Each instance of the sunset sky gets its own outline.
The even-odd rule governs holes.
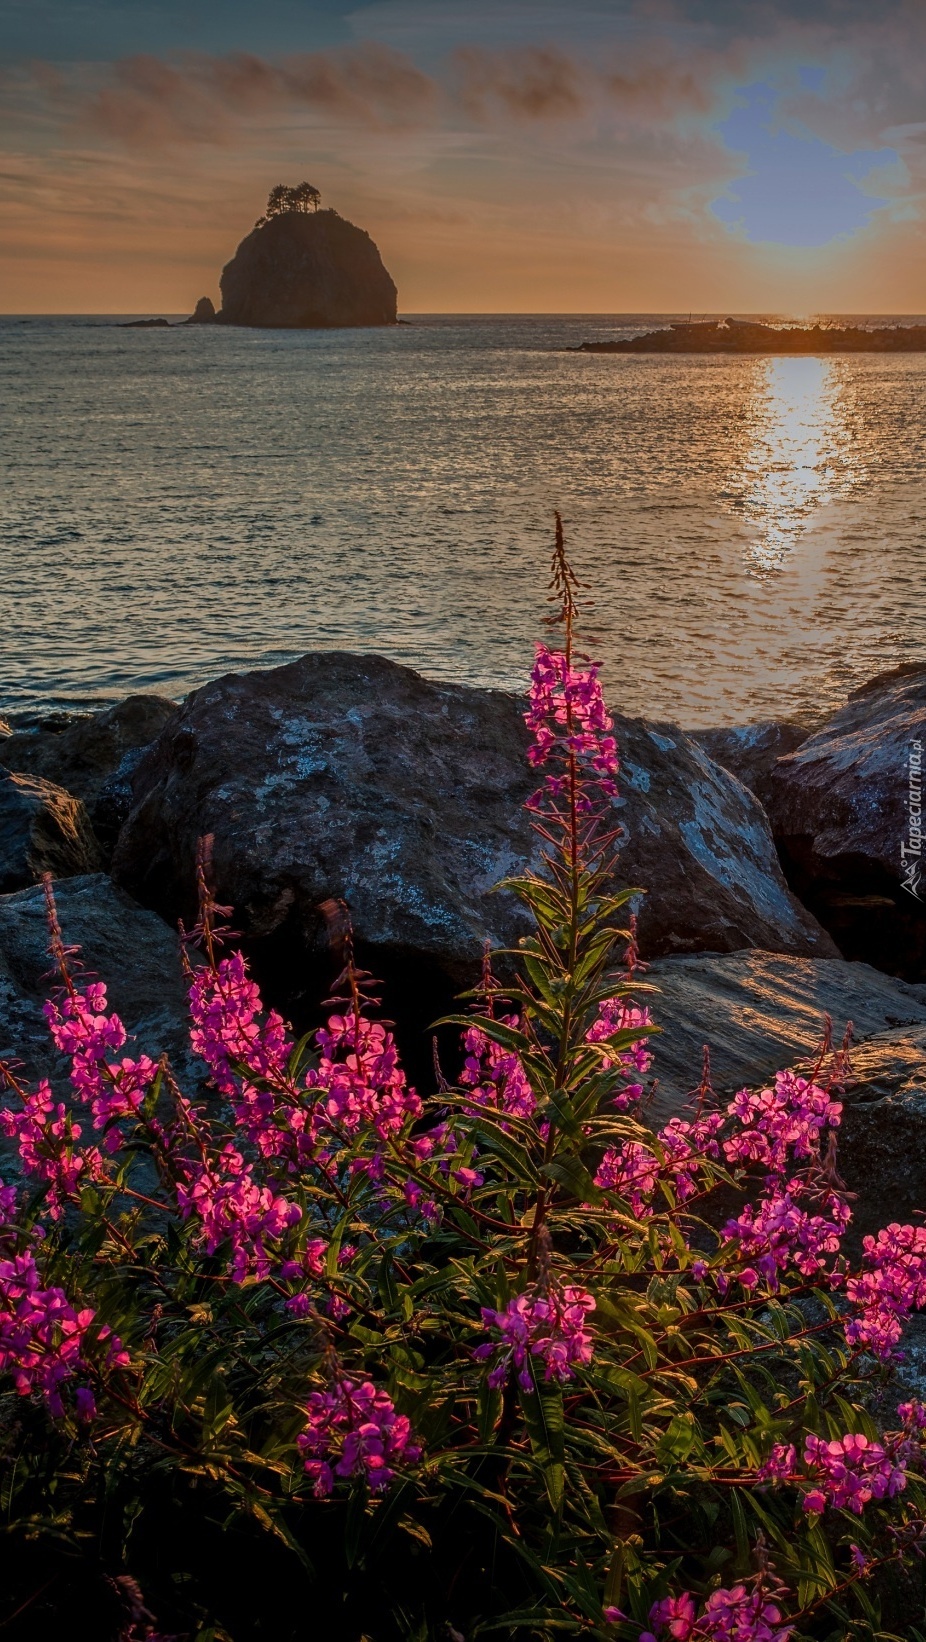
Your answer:
[[[0,0],[0,312],[186,312],[203,293],[218,299],[218,274],[277,182],[312,181],[328,203],[372,233],[398,285],[401,311],[694,312],[926,311],[926,7],[921,0],[471,0],[260,0]]]

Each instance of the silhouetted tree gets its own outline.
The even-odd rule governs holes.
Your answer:
[[[320,203],[320,191],[308,182],[304,181],[292,188],[282,184],[277,185],[270,191],[265,214],[258,219],[256,226],[261,227],[274,217],[290,212],[309,213],[318,210]]]

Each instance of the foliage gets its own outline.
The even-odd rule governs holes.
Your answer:
[[[46,1008],[52,1039],[70,1062],[71,1102],[5,1068],[1,1129],[16,1144],[29,1190],[0,1189],[0,1364],[13,1387],[5,1397],[4,1503],[10,1532],[131,1570],[165,1622],[202,1638],[305,1634],[273,1605],[288,1562],[319,1634],[353,1639],[589,1636],[636,1642],[884,1637],[877,1593],[883,1569],[899,1570],[924,1540],[923,1407],[904,1403],[886,1432],[865,1412],[872,1386],[887,1380],[904,1318],[926,1300],[926,1233],[897,1225],[867,1243],[860,1273],[839,1252],[851,1211],[834,1162],[844,1058],[827,1050],[810,1078],[789,1071],[721,1107],[704,1077],[689,1111],[656,1130],[645,1121],[651,1021],[628,908],[634,890],[615,891],[613,812],[617,754],[595,667],[574,652],[577,588],[558,527],[551,590],[563,648],[538,647],[528,718],[541,785],[529,803],[540,844],[539,868],[514,882],[534,921],[504,989],[487,966],[458,1023],[464,1057],[457,1083],[425,1099],[408,1086],[368,977],[356,968],[344,912],[328,907],[344,958],[326,1028],[300,1042],[262,1001],[211,894],[208,844],[201,853],[199,925],[185,939],[193,1047],[209,1071],[207,1093],[183,1092],[168,1062],[124,1057],[125,1029],[61,935],[48,886],[51,947],[61,985]],[[250,1616],[193,1577],[207,1518],[229,1534],[228,1589],[242,1591],[238,1554],[261,1597]],[[135,1587],[123,1638],[158,1635]],[[168,1573],[151,1555],[153,1519],[170,1549]],[[172,1511],[187,1525],[189,1563],[172,1534]]]
[[[288,213],[311,214],[320,208],[320,191],[312,185],[305,181],[294,187],[283,185],[276,185],[270,192],[265,212],[257,221],[255,226],[262,227],[273,218]]]

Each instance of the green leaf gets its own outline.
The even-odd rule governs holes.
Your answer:
[[[565,1476],[564,1463],[565,1441],[565,1420],[562,1391],[559,1385],[537,1382],[536,1369],[533,1363],[534,1389],[529,1391],[520,1388],[519,1399],[534,1458],[542,1469],[550,1505],[559,1514],[563,1503]]]

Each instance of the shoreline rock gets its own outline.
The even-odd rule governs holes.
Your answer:
[[[538,841],[522,805],[537,783],[525,757],[528,740],[519,699],[504,692],[435,683],[381,657],[332,652],[309,654],[284,667],[222,677],[191,695],[131,776],[134,803],[113,853],[113,876],[137,899],[171,919],[192,916],[196,839],[212,833],[217,897],[234,907],[234,924],[254,943],[277,944],[296,968],[324,941],[320,902],[343,897],[351,908],[356,936],[380,974],[408,961],[435,966],[452,986],[475,979],[486,937],[497,947],[512,948],[529,925],[515,897],[496,888],[501,879],[538,862]],[[626,830],[619,867],[622,882],[651,890],[639,902],[639,937],[644,954],[765,947],[814,956],[836,956],[836,947],[787,889],[759,801],[676,727],[617,718],[622,770],[614,820]]]
[[[97,871],[103,864],[100,849],[83,802],[62,788],[37,776],[16,773],[0,765],[0,895],[14,892],[37,882],[46,871],[63,878]]]
[[[791,886],[834,937],[845,956],[870,960],[886,971],[913,981],[926,978],[926,859],[922,852],[922,764],[926,733],[926,664],[912,663],[877,676],[851,694],[846,705],[795,750],[778,760],[769,778],[768,812]]]
[[[728,318],[723,321],[677,322],[667,327],[628,338],[597,342],[584,342],[571,351],[589,354],[689,354],[810,355],[846,353],[926,352],[926,326],[900,325],[868,328],[856,326],[773,326],[747,320]]]

